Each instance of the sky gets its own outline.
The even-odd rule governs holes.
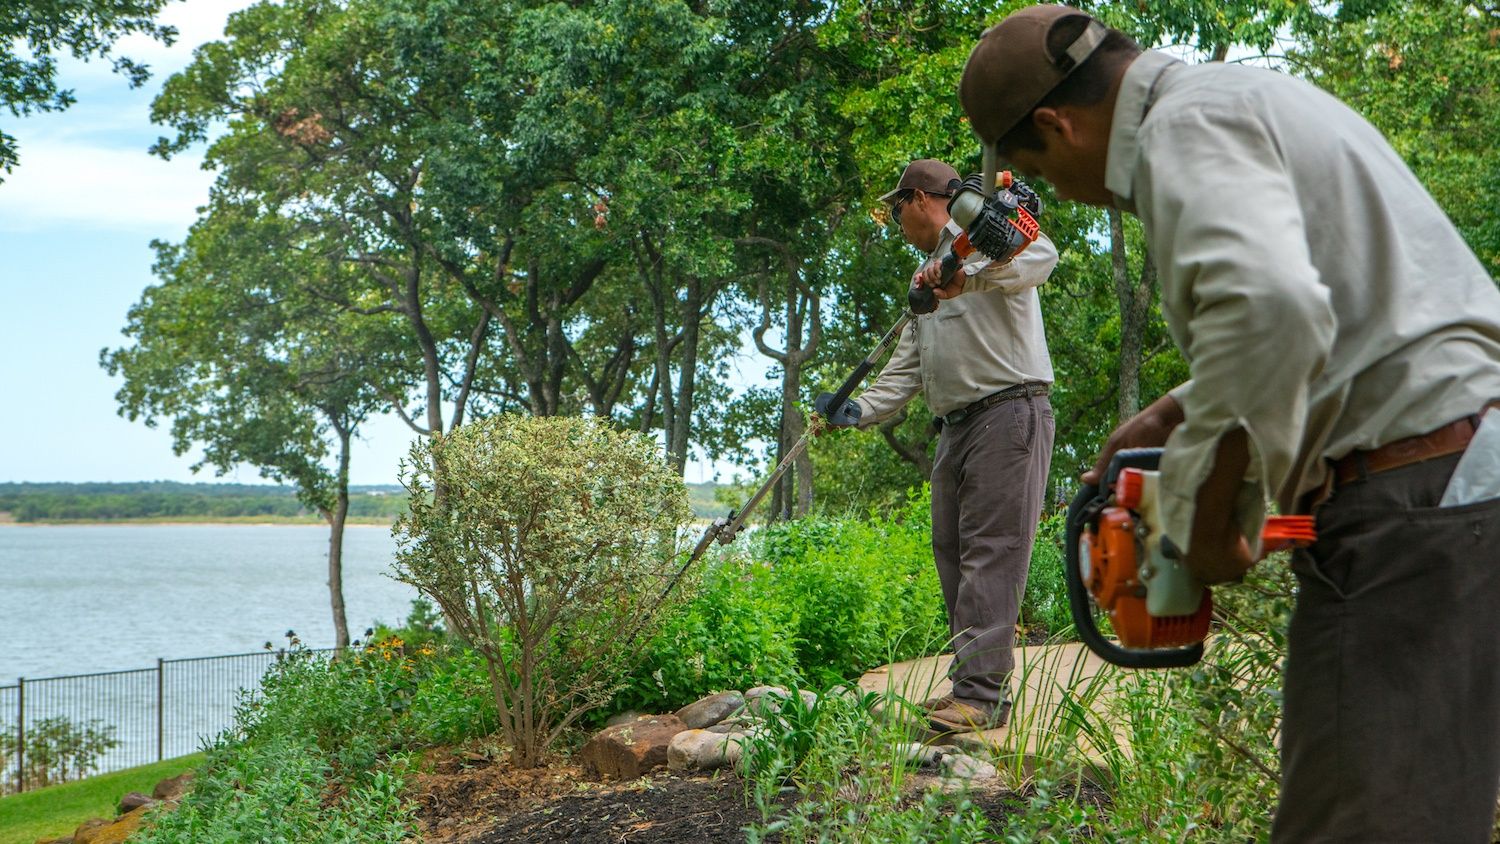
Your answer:
[[[142,480],[262,482],[254,467],[242,467],[217,480],[209,469],[193,474],[194,452],[175,457],[166,421],[156,430],[118,416],[114,396],[121,383],[99,367],[100,349],[120,347],[127,311],[153,282],[151,240],[182,241],[214,176],[203,170],[201,146],[163,162],[146,151],[168,129],[149,122],[150,103],[164,79],[189,64],[195,46],[221,37],[228,14],[252,4],[250,0],[187,0],[166,6],[159,20],[177,27],[181,36],[171,48],[141,36],[122,40],[115,52],[149,64],[154,75],[143,87],[134,90],[103,61],[60,60],[60,84],[75,91],[78,103],[63,112],[4,119],[4,129],[19,140],[21,163],[0,185],[0,391],[12,404],[0,416],[0,481],[138,481]],[[392,415],[367,421],[351,458],[352,484],[393,484],[413,432]],[[687,481],[714,480],[715,464],[697,459],[688,466]],[[728,480],[733,471],[718,463],[719,479]],[[741,371],[762,370],[765,366],[743,361]]]

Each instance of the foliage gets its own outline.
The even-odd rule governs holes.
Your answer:
[[[615,699],[615,708],[663,709],[680,707],[708,692],[757,684],[826,685],[851,679],[895,653],[901,659],[938,651],[947,638],[940,592],[930,553],[930,532],[925,495],[915,494],[901,512],[891,518],[866,521],[817,517],[769,526],[749,535],[746,552],[723,554],[682,587],[690,597],[663,615],[657,633],[644,643],[642,664]]]
[[[1063,573],[1065,510],[1056,510],[1042,519],[1033,544],[1030,567],[1018,621],[1019,633],[1029,641],[1058,636],[1071,629],[1072,620]]]
[[[876,714],[883,708],[888,713],[906,704],[893,694],[880,695],[835,688],[819,696],[811,705],[794,691],[746,741],[742,758],[751,797],[762,814],[762,823],[747,830],[748,842],[874,841],[913,844],[948,841],[952,844],[982,840],[987,832],[987,820],[963,791],[951,794],[933,790],[912,801],[903,788],[917,766],[900,748],[911,739],[895,720]],[[797,798],[783,809],[777,798],[790,790]]]
[[[79,724],[64,716],[50,716],[28,724],[23,737],[14,729],[0,730],[0,771],[5,773],[0,789],[13,787],[16,781],[14,769],[18,763],[23,766],[22,775],[28,789],[39,788],[85,778],[96,771],[103,756],[121,743],[115,736],[116,728],[98,719]]]
[[[482,420],[413,447],[411,462],[404,467],[404,481],[412,495],[411,511],[397,523],[397,575],[437,602],[458,633],[485,658],[501,728],[517,765],[532,766],[578,717],[605,703],[636,655],[636,637],[648,636],[659,598],[675,569],[675,539],[690,514],[682,480],[663,462],[656,442],[638,434],[618,432],[597,419],[502,416]]]
[[[948,631],[940,588],[931,555],[930,500],[926,487],[910,491],[901,507],[890,515],[865,519],[816,517],[768,526],[751,534],[744,552],[731,551],[710,562],[681,585],[689,597],[662,617],[659,631],[645,644],[642,665],[614,701],[613,709],[659,710],[680,707],[709,692],[758,684],[821,686],[853,680],[876,664],[940,653],[947,643]],[[1031,572],[1020,621],[1028,638],[1054,636],[1071,628],[1061,577],[1060,513],[1044,522],[1034,545]]]
[[[125,76],[133,88],[144,84],[149,76],[148,67],[125,57],[111,57],[113,45],[123,37],[137,32],[170,45],[178,34],[173,27],[156,24],[153,19],[168,0],[31,0],[0,6],[0,96],[0,105],[17,117],[40,111],[61,111],[76,102],[71,90],[58,88],[56,53],[67,51],[77,58],[110,57],[114,71]],[[0,131],[0,171],[11,172],[18,160],[15,138]]]
[[[243,701],[237,710],[235,728],[216,739],[196,776],[193,789],[175,811],[159,814],[140,840],[154,844],[241,840],[329,842],[356,841],[393,842],[413,836],[414,809],[401,798],[412,766],[407,750],[420,741],[408,714],[425,678],[440,664],[431,650],[407,653],[401,641],[379,640],[344,658],[330,659],[295,646],[264,677],[261,699]]]
[[[1493,144],[1472,142],[1500,133],[1500,51],[1495,50],[1500,10],[1451,0],[1414,0],[1404,3],[1378,2],[1345,5],[1339,16],[1314,36],[1301,41],[1288,59],[1293,69],[1354,107],[1379,128],[1456,225],[1492,276],[1500,276],[1500,222],[1494,213],[1495,197],[1500,191],[1500,156]]]

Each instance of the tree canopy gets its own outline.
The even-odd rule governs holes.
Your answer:
[[[169,0],[25,0],[0,6],[0,105],[17,118],[38,111],[64,110],[76,101],[72,90],[59,87],[57,76],[57,55],[65,52],[82,59],[97,57],[110,59],[115,71],[125,76],[133,88],[142,85],[149,77],[149,67],[127,57],[113,55],[112,48],[122,36],[140,32],[170,45],[177,35],[175,28],[157,23],[154,18]],[[19,161],[17,139],[0,129],[0,171],[10,173]]]
[[[145,397],[152,381],[190,384],[210,359],[225,362],[224,378],[178,421],[185,439],[209,443],[230,430],[249,449],[251,425],[309,455],[320,428],[291,411],[309,401],[295,385],[314,372],[339,372],[336,391],[354,413],[397,412],[418,436],[436,436],[492,414],[593,415],[656,437],[679,472],[691,457],[727,457],[763,471],[801,434],[812,395],[836,385],[902,311],[906,281],[921,256],[904,244],[876,201],[913,157],[942,157],[962,171],[978,169],[978,150],[957,103],[955,81],[978,32],[1023,3],[691,0],[469,3],[452,0],[288,0],[260,3],[232,16],[224,39],[198,47],[193,64],[164,83],[152,116],[171,130],[154,148],[163,157],[203,144],[218,181],[186,243],[161,246],[161,279],[132,314],[133,333],[158,325],[192,363],[145,367],[121,400]],[[1191,60],[1259,60],[1307,77],[1348,100],[1387,133],[1492,269],[1500,265],[1500,232],[1491,215],[1500,172],[1487,138],[1500,126],[1495,11],[1447,0],[1383,0],[1335,7],[1246,0],[1229,4],[1096,2],[1082,5],[1150,45],[1168,45]],[[1155,278],[1135,221],[1056,200],[1044,190],[1043,224],[1063,255],[1041,298],[1057,380],[1054,497],[1063,497],[1117,420],[1178,383],[1187,372],[1154,310]],[[824,436],[788,474],[767,508],[774,513],[895,506],[928,473],[935,433],[920,399],[875,432]],[[734,369],[765,372],[775,386],[745,390],[732,382]]]

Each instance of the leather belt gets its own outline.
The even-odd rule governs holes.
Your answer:
[[[1464,451],[1477,429],[1477,417],[1464,417],[1427,433],[1398,440],[1371,450],[1353,452],[1334,462],[1332,468],[1335,486],[1341,486],[1365,476]]]
[[[1364,477],[1415,463],[1450,455],[1464,451],[1478,429],[1482,413],[1490,407],[1498,406],[1500,402],[1490,402],[1478,413],[1463,417],[1427,433],[1394,441],[1370,450],[1356,451],[1331,463],[1332,487],[1342,486]]]
[[[1050,385],[1044,382],[1026,382],[1005,389],[978,400],[962,408],[941,416],[934,416],[933,424],[939,430],[948,425],[958,424],[969,417],[997,404],[1013,399],[1032,396],[1044,396],[1050,392]]]

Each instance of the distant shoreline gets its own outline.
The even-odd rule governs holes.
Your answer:
[[[0,528],[22,528],[68,526],[179,526],[222,527],[245,526],[284,527],[328,526],[322,519],[279,519],[263,517],[246,517],[242,519],[220,517],[211,519],[197,520],[177,518],[140,518],[97,520],[44,520],[21,522],[6,518],[0,513]],[[390,527],[395,520],[373,519],[351,519],[346,522],[346,527]]]

